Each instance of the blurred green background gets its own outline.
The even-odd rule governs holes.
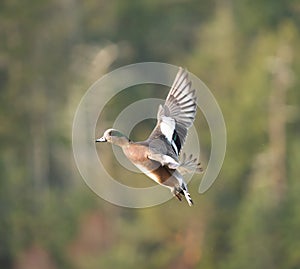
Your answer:
[[[0,269],[52,268],[89,269],[100,268],[204,268],[208,269],[287,268],[293,269],[300,268],[300,183],[299,179],[300,153],[300,79],[300,2],[296,0],[229,0],[223,1],[147,0],[143,1],[65,0],[2,0],[0,4],[0,210]],[[197,193],[201,177],[195,175],[188,187],[196,205],[192,208],[173,199],[162,205],[146,209],[128,209],[115,206],[96,196],[84,183],[74,163],[71,144],[71,128],[76,107],[88,87],[102,75],[124,65],[144,61],[158,61],[186,67],[207,84],[220,104],[227,125],[228,139],[226,158],[218,179],[211,189],[203,195]],[[205,121],[200,118],[197,122],[203,150],[203,159],[209,159],[210,135]],[[142,175],[134,175],[119,166],[114,171],[120,178],[148,182]],[[109,107],[111,113],[101,127],[102,131],[111,125],[114,113],[122,106],[116,102]],[[108,165],[115,162],[110,146],[103,146],[105,161]],[[146,137],[152,126],[140,128],[141,135]],[[149,89],[148,96],[156,91]],[[159,96],[166,97],[167,91]]]

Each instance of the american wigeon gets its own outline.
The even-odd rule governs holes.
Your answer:
[[[181,162],[179,159],[182,147],[186,139],[188,129],[193,123],[196,113],[197,108],[195,91],[190,80],[186,70],[180,68],[178,72],[164,104],[159,106],[157,117],[157,124],[147,140],[140,142],[134,142],[119,131],[114,129],[109,129],[105,131],[103,136],[95,141],[98,142],[108,142],[121,147],[124,153],[129,160],[144,173],[160,185],[170,188],[171,192],[181,201],[181,194],[184,195],[189,205],[193,205],[187,186],[182,176],[184,173],[195,172],[199,173],[203,171],[202,167],[192,155],[188,157],[183,152]]]

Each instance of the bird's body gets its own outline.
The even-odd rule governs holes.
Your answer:
[[[168,187],[175,196],[180,200],[183,194],[190,206],[193,202],[188,191],[187,186],[183,179],[182,174],[190,172],[202,172],[202,168],[191,155],[187,159],[185,154],[183,154],[183,161],[179,161],[180,152],[186,138],[188,129],[192,124],[194,120],[196,112],[196,101],[195,90],[191,90],[191,82],[188,78],[188,72],[180,68],[164,105],[159,107],[157,118],[157,124],[150,136],[146,141],[138,142],[133,142],[120,132],[113,129],[108,129],[101,138],[96,140],[96,142],[108,142],[120,146],[128,159],[138,168],[149,177],[162,186]]]
[[[174,169],[170,169],[167,165],[162,166],[160,162],[149,159],[148,157],[151,153],[147,142],[138,142],[129,147],[123,147],[123,151],[127,158],[131,160],[133,164],[149,177],[158,183],[167,186],[171,187],[175,185],[176,181],[173,175]]]

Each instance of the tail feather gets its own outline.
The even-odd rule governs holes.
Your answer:
[[[193,205],[193,201],[189,192],[187,188],[187,185],[184,183],[182,183],[181,189],[190,207],[191,206]]]
[[[188,191],[185,191],[183,190],[184,195],[190,207],[191,206],[194,204],[192,199],[191,198],[191,197]]]
[[[182,175],[189,173],[202,173],[203,171],[203,169],[200,162],[197,162],[197,158],[193,158],[193,156],[191,153],[188,158],[184,152],[182,155],[182,159],[180,165],[177,169]]]
[[[193,201],[191,198],[190,194],[188,190],[187,185],[184,181],[183,177],[182,176],[179,172],[180,171],[175,170],[173,173],[173,176],[178,180],[178,184],[171,189],[172,193],[181,201],[181,195],[184,195],[190,207],[191,206],[193,205]]]

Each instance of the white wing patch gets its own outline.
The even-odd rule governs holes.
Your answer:
[[[178,155],[178,149],[173,139],[171,143],[172,147],[176,153],[177,157]]]
[[[162,116],[161,119],[160,128],[162,133],[167,139],[170,143],[172,143],[172,139],[176,124],[174,119],[170,118],[171,117]]]
[[[159,162],[163,166],[167,165],[170,169],[177,169],[180,165],[179,163],[170,156],[162,154],[152,153],[153,154],[149,154],[148,157],[151,161],[152,160]]]

